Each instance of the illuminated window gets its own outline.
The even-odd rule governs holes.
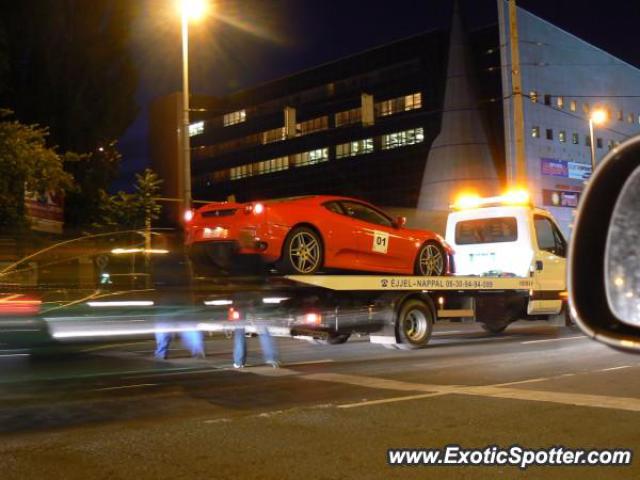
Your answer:
[[[553,129],[546,129],[546,139],[549,140],[553,140]]]
[[[416,144],[424,141],[424,136],[423,127],[399,132],[382,135],[382,149],[391,149],[403,146]]]
[[[336,158],[352,157],[353,156],[365,154],[373,152],[374,148],[372,138],[368,138],[352,142],[336,145]]]
[[[560,142],[565,143],[566,141],[566,132],[563,130],[562,130],[558,132],[558,138]]]
[[[242,109],[237,111],[226,114],[223,117],[223,124],[225,127],[228,126],[238,124],[246,121],[246,110]]]
[[[590,107],[589,103],[585,102],[583,105],[583,111],[586,115],[587,114],[590,112]]]
[[[572,144],[577,145],[579,144],[579,134],[574,132],[572,135]]]
[[[259,175],[266,174],[275,172],[285,170],[289,168],[289,161],[287,156],[271,159],[253,164],[253,173]]]
[[[634,114],[632,113],[628,113],[627,118],[628,123],[632,124],[633,122],[634,124]]]
[[[571,100],[570,103],[570,111],[575,112],[577,109],[577,102],[575,100]]]
[[[530,91],[529,93],[529,97],[532,103],[537,103],[538,101],[538,95],[537,91]]]
[[[297,124],[296,128],[298,135],[304,135],[328,129],[328,116],[322,116],[302,122]]]
[[[292,161],[291,163],[296,167],[298,167],[316,164],[327,161],[328,159],[328,148],[321,148],[310,151],[295,154],[291,156]]]
[[[189,125],[189,136],[192,137],[203,133],[204,131],[204,121],[200,121]]]
[[[335,113],[335,123],[336,127],[354,124],[361,121],[361,109],[362,108],[358,107],[353,109],[341,112]]]
[[[252,165],[243,165],[239,166],[230,168],[230,176],[231,180],[235,180],[244,178],[248,177],[252,175]]]
[[[272,129],[261,133],[261,143],[266,144],[284,140],[285,138],[285,129],[282,127],[277,127],[279,128]]]
[[[422,104],[421,91],[408,95],[382,101],[376,104],[376,108],[377,116],[387,116],[402,112],[421,108]]]
[[[540,136],[540,128],[537,126],[533,126],[531,130],[531,137],[534,138],[539,138]]]
[[[623,110],[618,110],[617,114],[617,118],[619,121],[623,121],[624,118],[624,114]]]
[[[556,104],[557,108],[562,109],[564,108],[564,100],[562,96],[558,96],[556,99]]]

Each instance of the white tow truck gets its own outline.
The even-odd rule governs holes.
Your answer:
[[[435,321],[442,318],[467,318],[480,322],[488,332],[500,333],[512,322],[521,319],[547,319],[564,315],[566,299],[565,266],[566,242],[550,212],[533,207],[526,192],[516,191],[503,196],[486,198],[464,196],[453,206],[447,222],[446,240],[455,250],[454,258],[456,275],[438,277],[377,275],[294,275],[271,280],[255,291],[235,292],[233,312],[241,312],[248,325],[260,321],[287,327],[293,336],[303,336],[331,343],[343,343],[354,333],[368,333],[371,342],[397,348],[420,348],[428,344]],[[266,301],[278,297],[278,302]]]

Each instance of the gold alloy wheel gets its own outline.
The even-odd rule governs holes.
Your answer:
[[[318,240],[312,233],[305,231],[300,231],[293,236],[289,245],[289,258],[292,266],[300,273],[311,273],[318,268],[320,260],[320,245]]]
[[[429,243],[422,247],[420,252],[419,263],[419,269],[421,274],[425,276],[435,276],[444,274],[444,256],[442,251],[435,243]]]

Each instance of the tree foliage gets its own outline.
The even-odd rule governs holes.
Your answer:
[[[11,119],[11,112],[4,110],[0,110],[0,177],[0,230],[5,231],[26,227],[25,212],[25,191],[41,193],[50,190],[72,189],[72,177],[64,171],[62,158],[55,150],[46,146],[47,129],[32,125],[26,125]]]
[[[92,152],[87,154],[78,154],[70,152],[64,155],[65,170],[74,176],[75,184],[75,189],[67,194],[65,200],[65,222],[69,225],[84,227],[96,223],[100,219],[102,203],[105,197],[101,192],[107,191],[112,182],[116,179],[121,160],[121,156],[114,141],[104,146],[100,146]]]
[[[126,193],[121,191],[114,195],[110,196],[105,192],[101,190],[101,226],[116,229],[133,229],[145,227],[147,219],[151,222],[159,218],[162,206],[156,201],[162,181],[151,169],[147,169],[141,174],[136,174],[135,193]]]
[[[137,86],[137,75],[130,47],[131,23],[140,2],[128,0],[21,0],[0,2],[0,42],[0,84],[5,79],[4,94],[0,85],[0,105],[13,109],[19,121],[49,126],[51,145],[57,145],[62,151],[91,152],[99,145],[120,137],[136,116],[137,110],[134,97]],[[3,64],[8,72],[2,75]]]

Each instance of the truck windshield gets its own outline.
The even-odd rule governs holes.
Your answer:
[[[517,223],[515,217],[499,217],[492,218],[468,220],[457,223],[455,233],[455,243],[458,245],[463,245],[489,243],[512,242],[517,240]]]

